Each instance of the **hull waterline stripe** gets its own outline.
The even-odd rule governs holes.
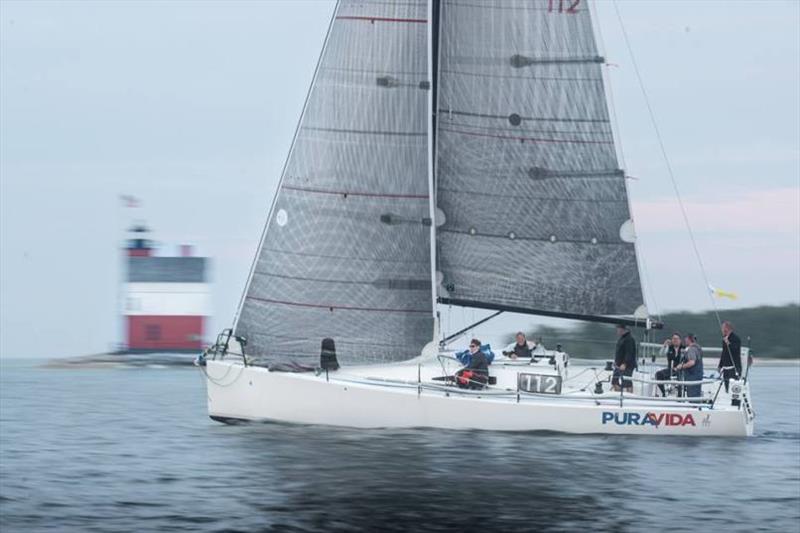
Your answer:
[[[411,309],[407,310],[401,309],[375,308],[348,306],[302,303],[277,300],[248,296],[248,299],[269,303],[285,305],[312,308],[316,308],[334,310],[336,309],[343,310],[366,311],[371,312],[385,312],[408,313],[420,313],[429,314],[430,310],[419,310]]]

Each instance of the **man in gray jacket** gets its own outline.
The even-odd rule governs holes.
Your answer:
[[[684,353],[680,364],[674,368],[681,373],[681,381],[702,381],[703,377],[703,355],[701,347],[697,344],[697,340],[694,334],[687,334],[685,340],[687,347]],[[694,384],[692,385],[686,385],[684,389],[687,397],[700,397],[702,394],[702,384]]]

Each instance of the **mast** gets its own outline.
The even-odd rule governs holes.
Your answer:
[[[434,43],[438,39],[437,24],[438,0],[429,0],[427,4],[428,33],[427,44],[427,67],[430,86],[429,85],[427,104],[428,108],[427,121],[427,140],[429,207],[430,225],[430,266],[432,311],[435,321],[437,317],[437,293],[436,228],[436,196],[435,173],[435,148],[436,94],[436,65]]]

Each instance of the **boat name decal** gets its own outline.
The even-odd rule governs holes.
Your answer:
[[[602,412],[602,422],[604,425],[613,421],[618,425],[637,425],[641,426],[650,425],[657,427],[664,426],[687,426],[685,425],[697,426],[691,413],[684,414],[676,413],[663,413],[657,414],[650,412],[644,414],[633,412]]]

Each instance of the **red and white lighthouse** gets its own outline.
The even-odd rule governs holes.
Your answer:
[[[170,352],[193,351],[201,349],[207,320],[210,313],[210,293],[208,281],[208,259],[204,257],[193,257],[191,247],[183,245],[178,256],[155,256],[153,243],[149,238],[149,230],[143,223],[136,223],[129,230],[129,237],[126,244],[126,276],[124,290],[124,312],[127,352]]]

